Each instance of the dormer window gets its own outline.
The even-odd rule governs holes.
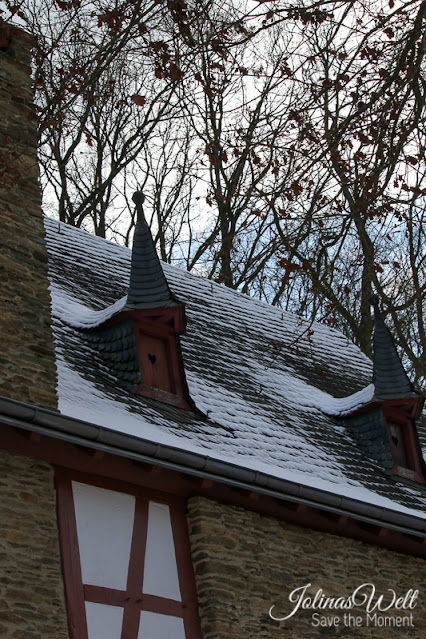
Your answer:
[[[137,344],[139,343],[138,351],[140,354],[140,367],[144,386],[150,387],[168,392],[173,392],[169,367],[169,357],[167,351],[167,340],[145,334],[141,331],[138,331]]]
[[[393,460],[393,473],[409,479],[424,482],[420,460],[416,444],[416,440],[413,423],[415,409],[412,401],[404,402],[390,402],[382,406],[383,410],[389,442]]]
[[[134,312],[137,355],[141,377],[141,383],[137,391],[142,395],[184,408],[190,408],[188,398],[186,398],[183,374],[179,361],[179,354],[177,336],[183,324],[183,315],[181,307],[173,307],[157,312],[148,311]]]
[[[133,199],[137,208],[137,222],[134,235],[128,293],[117,311],[107,320],[93,330],[91,337],[97,342],[102,364],[107,367],[109,373],[131,390],[147,397],[187,409],[193,407],[188,391],[180,354],[179,335],[185,328],[184,306],[174,296],[170,290],[157,254],[149,228],[144,217],[142,206],[144,198],[141,193],[135,193]]]
[[[410,468],[408,460],[407,448],[403,432],[401,425],[394,422],[388,422],[388,429],[392,454],[393,458],[398,466],[406,468]]]
[[[372,296],[371,301],[374,311],[375,323],[373,337],[373,378],[374,392],[369,402],[347,417],[346,422],[357,440],[359,445],[384,472],[398,475],[418,482],[425,483],[424,465],[416,428],[415,421],[421,413],[424,402],[424,396],[416,390],[406,374],[391,334],[385,323],[379,307],[379,302],[377,296]]]

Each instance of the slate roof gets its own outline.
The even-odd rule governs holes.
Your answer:
[[[294,315],[165,264],[163,268],[171,292],[186,306],[187,330],[180,340],[189,391],[200,413],[191,412],[136,395],[125,381],[119,367],[112,365],[115,349],[106,357],[91,338],[93,328],[124,308],[127,300],[131,262],[131,251],[56,221],[45,219],[52,301],[52,313],[57,359],[59,409],[61,413],[154,442],[206,455],[220,462],[230,463],[258,472],[293,481],[398,512],[424,517],[426,509],[426,490],[424,486],[389,474],[388,461],[370,455],[372,442],[363,448],[353,433],[354,423],[347,423],[344,417],[373,400],[372,363],[339,332],[319,324],[310,325]],[[129,375],[136,374],[130,358],[119,366],[129,366]],[[129,339],[128,334],[117,339]]]
[[[127,319],[120,323],[99,331],[92,331],[85,335],[88,346],[90,343],[90,349],[96,354],[96,358],[93,363],[100,369],[107,371],[113,370],[117,379],[122,386],[133,392],[137,389],[141,382],[141,376],[137,356],[134,323],[132,319]]]

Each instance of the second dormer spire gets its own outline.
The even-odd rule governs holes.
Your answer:
[[[375,389],[374,395],[376,400],[393,400],[417,397],[420,395],[415,390],[405,371],[401,360],[396,349],[395,343],[389,330],[384,321],[379,305],[379,300],[377,296],[373,295],[370,300],[374,310],[375,325],[373,336],[373,382]]]

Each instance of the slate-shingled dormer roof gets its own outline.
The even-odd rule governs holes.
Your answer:
[[[406,373],[400,358],[397,352],[394,341],[390,332],[384,321],[382,314],[380,310],[378,297],[374,295],[370,300],[374,310],[375,324],[373,336],[373,371],[374,399],[378,401],[422,397],[420,393],[416,392]]]
[[[391,474],[393,467],[393,458],[389,438],[387,432],[383,411],[380,406],[376,406],[367,411],[345,419],[345,426],[352,434],[359,447],[363,452],[379,468],[387,474]]]
[[[150,230],[144,216],[143,209],[144,195],[140,192],[136,192],[132,198],[136,205],[137,213],[137,222],[134,234],[130,278],[126,304],[124,310],[160,308],[180,305],[170,290],[158,257],[156,251]]]

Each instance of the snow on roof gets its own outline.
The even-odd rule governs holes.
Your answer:
[[[48,218],[45,222],[49,262],[49,272],[58,377],[59,409],[61,413],[154,442],[208,455],[212,458],[271,475],[399,511],[423,516],[426,509],[426,491],[421,485],[387,474],[362,452],[341,418],[372,400],[372,363],[345,336],[329,327],[318,324],[311,325],[297,316],[166,264],[163,268],[172,293],[186,306],[187,328],[180,341],[190,394],[201,415],[136,395],[120,385],[112,372],[103,366],[84,330],[97,326],[123,308],[129,280],[131,251]]]

